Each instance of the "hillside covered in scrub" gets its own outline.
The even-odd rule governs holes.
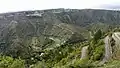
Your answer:
[[[80,10],[78,9],[48,9],[50,10],[45,10],[25,11],[18,12],[6,13],[0,14],[0,68],[52,68],[109,68],[113,68],[117,67],[118,68],[120,65],[119,66],[120,60],[119,62],[120,56],[120,43],[119,45],[120,39],[120,30],[119,26],[120,22],[120,11],[106,10],[85,9]]]

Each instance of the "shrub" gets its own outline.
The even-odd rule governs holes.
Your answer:
[[[6,56],[0,56],[0,68],[25,68],[24,61],[25,60],[17,59],[13,59],[12,57]]]

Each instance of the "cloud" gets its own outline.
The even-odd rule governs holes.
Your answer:
[[[119,3],[120,5],[120,1],[118,0],[0,0],[0,13],[5,12],[21,11],[28,10],[40,10],[44,9],[59,8],[68,8],[77,9],[92,8],[98,8],[101,6],[99,5],[108,4]]]

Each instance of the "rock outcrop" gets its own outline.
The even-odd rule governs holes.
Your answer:
[[[120,32],[116,32],[111,35],[113,36],[106,36],[104,40],[105,46],[105,55],[101,63],[101,64],[105,64],[103,63],[107,62],[112,59],[120,59]]]
[[[84,46],[81,51],[81,58],[79,59],[84,59],[88,58],[88,46]]]
[[[108,61],[112,58],[112,48],[111,43],[112,37],[108,36],[107,37],[106,36],[104,40],[105,46],[105,54],[103,59],[101,63],[99,64],[103,64]]]
[[[120,59],[120,32],[115,32],[114,34],[113,32],[112,38],[113,38],[115,42],[113,46],[113,58],[116,59]]]

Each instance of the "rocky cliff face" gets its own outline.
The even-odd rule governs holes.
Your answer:
[[[110,36],[106,36],[108,37],[105,37],[104,41],[105,45],[105,54],[102,62],[100,63],[102,64],[109,61],[111,58],[112,60],[112,46],[111,42],[112,38]]]
[[[119,41],[120,36],[120,32],[116,32],[111,35],[113,36],[108,36],[106,37],[104,42],[105,44],[105,54],[103,59],[102,64],[109,61],[109,60],[114,59],[120,59],[119,55],[120,53],[119,49],[120,51],[119,47],[120,49],[120,39]]]
[[[112,37],[114,40],[115,41],[112,47],[113,47],[113,56],[114,54],[113,58],[116,59],[120,59],[120,32],[117,32],[113,34]]]

